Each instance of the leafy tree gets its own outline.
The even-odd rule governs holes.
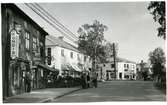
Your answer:
[[[165,54],[162,48],[159,47],[157,48],[152,52],[149,53],[149,59],[152,65],[153,72],[153,76],[159,76],[157,75],[161,76],[166,72],[165,65],[166,59],[165,58]]]
[[[102,24],[101,22],[100,24],[100,22],[96,20],[92,23],[94,24],[85,24],[81,26],[78,30],[78,32],[80,36],[79,35],[78,47],[81,52],[89,56],[93,60],[92,64],[93,70],[95,69],[95,64],[96,60],[101,59],[104,54],[103,50],[104,48],[103,44],[105,40],[104,37],[104,31],[108,30],[107,29],[107,26]]]
[[[150,10],[152,15],[153,15],[153,20],[154,18],[155,22],[159,21],[157,22],[161,25],[160,26],[157,30],[158,30],[158,35],[159,37],[163,37],[163,39],[166,39],[166,21],[165,6],[165,1],[154,1],[150,2],[150,3],[148,7],[148,10]]]
[[[143,62],[143,59],[140,64],[141,70],[140,72],[142,77],[145,79],[143,80],[146,80],[148,76],[148,70],[145,68],[146,64],[147,63]]]

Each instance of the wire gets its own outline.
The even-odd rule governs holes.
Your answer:
[[[74,40],[63,32],[53,24],[43,16],[33,8],[26,3],[24,4],[26,5],[38,15],[52,26],[54,27],[52,28],[54,28],[60,32],[67,37],[69,37],[67,38],[75,42]]]
[[[46,17],[50,19],[50,21],[54,22],[59,28],[68,33],[69,31],[67,32],[67,30],[64,29],[66,27],[62,28],[63,26],[61,25],[60,21],[59,24],[56,22],[55,21],[57,21],[57,20],[55,20],[55,18],[54,17],[51,17],[51,15],[48,13],[47,14],[44,14],[44,13],[46,13],[45,11],[41,11],[42,8],[38,9],[37,7],[32,4],[33,7],[36,8],[37,10],[40,11],[41,13],[44,14]],[[70,35],[72,38],[74,38],[74,39],[79,39],[74,35],[72,36],[72,35]],[[74,33],[71,32],[72,34]],[[53,20],[52,20],[53,19]],[[54,20],[54,21],[53,21]]]
[[[37,6],[42,10],[49,16],[54,20],[54,23],[56,21],[57,22],[56,25],[58,23],[59,26],[63,28],[63,30],[67,31],[68,32],[74,37],[78,39],[78,37],[74,34],[67,28],[55,18],[51,15],[43,8],[38,4],[36,3],[34,4]]]

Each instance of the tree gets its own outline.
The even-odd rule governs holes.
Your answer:
[[[147,63],[143,62],[143,60],[142,59],[140,65],[141,69],[141,72],[140,70],[141,75],[144,79],[144,82],[146,80],[148,76],[148,72],[145,66],[147,65],[145,64]]]
[[[94,70],[95,68],[96,60],[100,59],[101,58],[103,57],[100,57],[104,55],[103,48],[104,50],[104,46],[102,45],[105,40],[104,39],[104,31],[108,30],[107,29],[107,26],[102,24],[101,22],[100,24],[100,22],[96,20],[92,23],[94,24],[87,24],[81,25],[83,26],[78,29],[79,36],[78,47],[78,48],[81,52],[89,56],[92,60],[92,69]]]
[[[148,10],[150,10],[152,15],[153,15],[153,20],[154,18],[155,22],[159,21],[157,22],[161,25],[160,26],[157,30],[158,30],[158,35],[159,37],[163,37],[164,41],[166,38],[166,21],[165,6],[165,1],[154,1],[150,2],[150,3],[148,7]]]
[[[160,76],[161,78],[162,74],[163,76],[166,71],[165,65],[166,59],[165,58],[165,54],[162,48],[159,47],[157,48],[152,52],[149,53],[149,59],[152,65],[153,72],[153,76]]]

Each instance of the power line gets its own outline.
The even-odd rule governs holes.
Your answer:
[[[68,32],[73,36],[71,37],[74,37],[78,39],[78,37],[74,34],[67,28],[55,18],[47,12],[44,8],[39,5],[40,4],[35,3],[37,7],[38,7],[42,10],[55,21],[57,22],[59,26],[63,28],[63,30],[67,31]]]
[[[54,28],[60,32],[67,37],[69,37],[67,38],[73,41],[74,41],[74,40],[63,32],[53,24],[48,20],[46,19],[47,18],[43,16],[33,8],[26,3],[24,4],[26,5],[38,15],[52,26],[54,27],[52,28]]]
[[[64,31],[67,32],[67,35],[69,32],[68,30],[68,33],[67,30],[63,29],[66,27],[63,28],[63,27],[59,21],[58,23],[58,19],[57,21],[53,16],[48,13],[46,13],[46,12],[43,8],[38,6],[38,9],[35,5],[31,4],[31,5],[43,14],[48,18],[49,18],[49,20],[55,23],[58,27]],[[77,39],[77,37],[75,35],[71,36],[73,35],[70,35],[72,38]],[[42,8],[43,11],[41,11]],[[71,33],[73,34],[72,31]],[[39,10],[39,8],[40,8],[40,9]],[[76,38],[74,38],[74,37],[75,37]]]
[[[49,21],[49,23],[51,23],[52,24],[52,26],[56,28],[56,30],[57,30],[62,33],[63,35],[66,36],[68,39],[70,39],[70,40],[75,41],[64,32],[61,31],[61,29],[59,29],[60,27],[59,28],[52,23],[52,22],[54,22],[54,21],[50,22],[51,20],[47,15],[45,15],[46,17],[45,17],[42,15],[42,17],[44,17],[46,19],[47,18],[47,23]],[[34,10],[39,13],[39,10],[43,14],[42,11],[41,11],[39,9],[35,7],[36,9],[38,9],[38,11]],[[32,9],[32,6],[31,9]],[[34,6],[33,6],[34,7]],[[40,14],[41,15],[41,14]],[[50,20],[50,21],[49,21]],[[56,24],[57,25],[57,24]],[[54,26],[53,26],[54,25]]]

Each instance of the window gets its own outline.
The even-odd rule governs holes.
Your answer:
[[[123,75],[125,76],[123,77],[128,79],[129,77],[129,75]]]
[[[102,65],[105,67],[105,64]]]
[[[73,57],[73,52],[70,53],[71,57],[72,59]]]
[[[64,56],[64,49],[61,49],[61,56]]]
[[[133,69],[135,69],[135,65],[133,65]]]
[[[37,38],[35,37],[33,37],[33,50],[36,51],[37,51]]]
[[[40,49],[39,40],[37,37],[37,52],[41,53],[40,52]]]
[[[84,56],[84,60],[86,63],[86,58],[88,57]]]
[[[136,68],[137,72],[139,71],[138,67],[137,70]]]
[[[27,27],[27,23],[28,22],[24,21],[24,26],[27,30],[28,25]]]
[[[30,50],[29,49],[29,45],[30,39],[30,35],[27,31],[25,34],[25,43],[26,49]]]
[[[124,68],[126,68],[126,64],[124,64]]]
[[[127,64],[127,68],[129,68],[129,64]]]
[[[47,61],[48,65],[51,65],[51,48],[48,48],[47,51],[48,51],[47,54]]]
[[[114,68],[115,66],[115,64],[111,64],[111,68]]]
[[[128,71],[128,69],[124,69],[124,71]]]

